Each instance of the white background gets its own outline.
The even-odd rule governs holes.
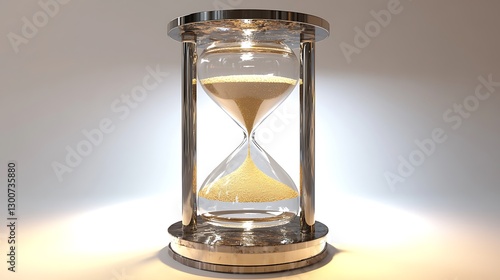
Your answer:
[[[196,1],[72,1],[57,5],[57,11],[44,22],[43,10],[37,1],[3,1],[0,5],[0,184],[0,229],[0,279],[202,279],[213,278],[236,279],[241,276],[202,272],[176,264],[166,256],[167,227],[180,219],[180,44],[166,36],[166,24],[173,18],[193,12],[221,8],[256,8],[298,11],[323,17],[331,23],[331,37],[317,44],[317,142],[317,218],[330,227],[329,243],[340,251],[319,265],[293,272],[241,277],[247,279],[425,279],[448,280],[499,279],[500,220],[500,86],[494,87],[489,97],[474,104],[474,95],[480,76],[500,82],[499,1],[419,1],[401,0],[397,14],[393,14],[386,27],[374,30],[366,45],[356,45],[357,27],[363,30],[375,20],[370,11],[388,10],[389,1],[240,1],[236,0]],[[238,144],[242,132],[200,92],[200,181]],[[272,116],[260,128],[271,128],[270,120],[287,130],[275,129],[262,145],[297,179],[297,96],[295,91],[280,117]],[[7,271],[7,165],[10,160],[17,161],[17,273]],[[95,130],[107,118],[114,128],[76,164],[58,178],[53,162],[66,165],[67,147],[75,150],[86,138],[82,132]],[[121,96],[128,96],[149,75],[148,68],[168,73],[127,115],[111,106],[124,106]],[[397,172],[402,161],[421,153],[415,142],[430,138],[435,129],[442,129],[446,139],[418,161],[411,175]],[[465,100],[471,101],[458,126],[457,113],[451,112],[454,122],[442,116]],[[24,18],[40,25],[23,35]],[[358,48],[357,53],[345,55],[340,47],[347,44]],[[401,177],[399,182],[388,183],[387,172]],[[23,39],[19,45],[11,44],[12,33]],[[291,148],[284,149],[282,143],[289,143]]]

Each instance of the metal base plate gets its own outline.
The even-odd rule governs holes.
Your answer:
[[[320,261],[327,255],[326,246],[326,236],[329,229],[323,224],[317,221],[315,225],[316,230],[314,234],[301,234],[300,229],[300,220],[296,218],[286,225],[266,228],[246,229],[221,227],[212,225],[198,217],[198,223],[197,230],[192,233],[183,233],[181,221],[171,225],[168,231],[173,238],[169,246],[169,254],[177,261],[188,266],[205,270],[230,273],[260,273],[275,272],[295,269],[311,265]]]

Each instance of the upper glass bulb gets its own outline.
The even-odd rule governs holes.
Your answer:
[[[204,50],[199,59],[198,74],[201,84],[210,97],[221,107],[249,134],[288,96],[297,83],[299,66],[297,57],[287,45],[279,42],[256,42],[248,40],[230,43],[218,42],[212,44]]]

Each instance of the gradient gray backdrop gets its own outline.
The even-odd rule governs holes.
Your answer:
[[[372,13],[398,4],[393,0],[359,1],[240,1],[236,0],[180,1],[73,1],[57,5],[57,11],[44,19],[39,1],[3,1],[0,6],[0,279],[93,279],[97,280],[168,279],[392,279],[479,280],[500,279],[498,264],[500,256],[500,86],[495,86],[489,97],[478,101],[474,96],[480,76],[500,83],[500,1],[420,1],[402,0],[386,26],[377,30]],[[317,44],[317,218],[330,227],[329,243],[339,250],[329,249],[334,256],[309,269],[268,275],[240,276],[203,272],[177,265],[166,256],[167,227],[180,219],[180,44],[166,36],[166,24],[173,18],[193,12],[218,8],[255,8],[299,11],[323,17],[331,23],[331,37]],[[204,94],[200,94],[200,181],[240,142],[241,132]],[[279,116],[271,116],[263,125],[271,134],[261,135],[264,147],[297,178],[298,136],[297,95],[295,91]],[[14,159],[18,164],[17,210],[17,273],[7,272],[7,163]],[[111,123],[113,131],[105,134],[91,152],[59,179],[53,168],[54,162],[65,164],[68,148],[75,149],[86,138],[82,132],[98,129],[102,121]],[[159,82],[126,115],[122,96],[128,96],[156,68],[166,73],[156,77]],[[447,140],[437,144],[422,160],[416,141],[427,141],[437,128]],[[387,172],[400,176],[398,166],[412,155],[419,165],[391,186],[386,179]],[[374,35],[347,58],[341,46],[356,45],[357,27],[363,30],[368,25]],[[38,31],[23,35],[24,17],[29,21],[38,20]],[[461,116],[452,110],[466,100],[469,110]],[[10,41],[13,33],[24,38],[16,51]],[[283,148],[285,141],[295,152]]]

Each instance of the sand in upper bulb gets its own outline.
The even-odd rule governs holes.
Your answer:
[[[262,121],[269,111],[283,101],[295,86],[296,80],[284,77],[264,75],[232,75],[228,76],[221,76],[203,79],[200,81],[204,86],[207,92],[225,111],[246,128],[248,134],[252,131],[255,126]]]

